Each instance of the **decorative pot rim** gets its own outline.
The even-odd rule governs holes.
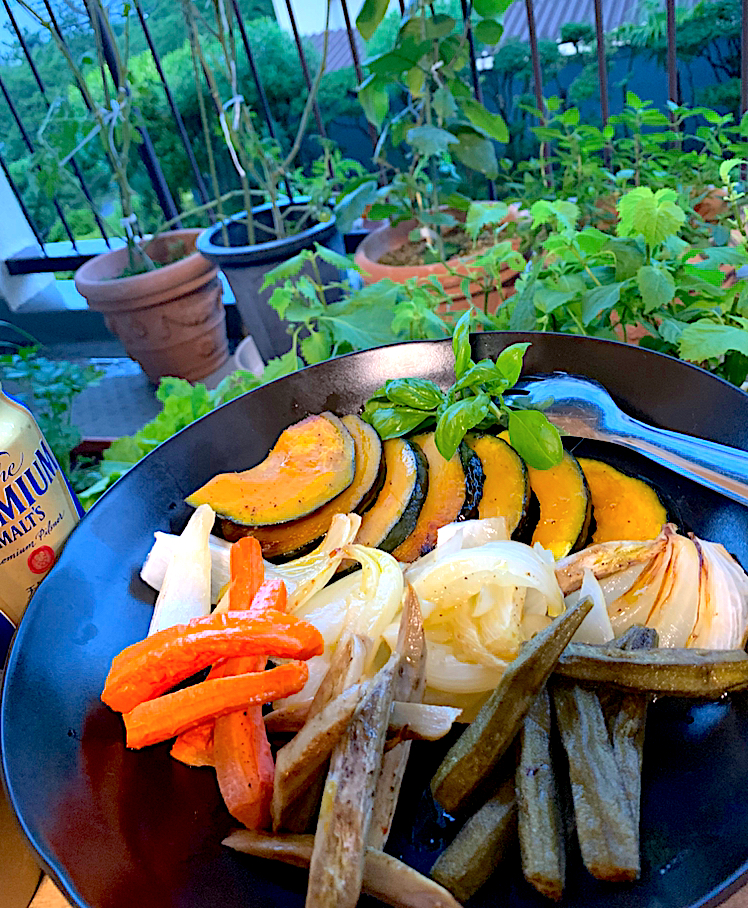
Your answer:
[[[250,244],[239,246],[225,246],[213,241],[224,225],[230,225],[242,219],[247,211],[243,211],[202,231],[196,240],[196,247],[202,255],[224,267],[265,264],[287,259],[316,242],[322,242],[330,237],[337,229],[335,216],[332,212],[329,221],[321,221],[295,235],[262,243]],[[265,203],[252,209],[254,216],[272,211],[272,203]],[[294,199],[294,204],[309,202],[309,197],[301,196]],[[281,208],[288,207],[291,203],[287,198],[280,203]]]
[[[406,274],[410,277],[427,278],[434,275],[444,274],[448,267],[452,270],[459,270],[468,267],[472,259],[477,258],[477,253],[460,256],[453,256],[445,262],[440,262],[418,265],[384,265],[370,255],[368,250],[387,234],[404,235],[404,241],[393,248],[398,248],[407,242],[408,233],[419,224],[414,218],[393,226],[388,224],[373,231],[366,236],[359,245],[355,253],[355,262],[364,272],[368,271],[373,277],[376,271],[380,273],[380,277],[389,274]],[[461,212],[453,212],[459,216]],[[466,270],[465,275],[470,276]]]
[[[186,256],[150,272],[122,277],[110,277],[107,272],[120,273],[127,260],[127,247],[123,246],[100,254],[86,262],[76,271],[74,279],[76,288],[91,306],[92,298],[98,303],[118,305],[125,299],[130,300],[132,304],[129,308],[137,308],[148,304],[140,301],[165,293],[170,290],[203,279],[209,279],[215,272],[215,265],[204,257],[196,248]],[[175,230],[160,234],[147,242],[151,244],[172,239],[197,239],[201,228]]]

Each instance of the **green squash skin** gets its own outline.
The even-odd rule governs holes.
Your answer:
[[[523,488],[523,497],[521,514],[519,522],[514,527],[508,526],[507,530],[511,539],[526,542],[530,539],[539,518],[539,509],[537,500],[531,491],[528,471],[523,460],[506,441],[489,433],[482,433],[468,436],[468,447],[471,438],[490,438],[497,444],[505,445],[514,456],[513,460],[520,472],[520,478]],[[487,475],[487,468],[481,460],[481,468],[484,478],[484,483]],[[478,511],[481,498],[476,501],[475,517],[479,516]],[[470,448],[473,454],[480,459],[478,454]]]
[[[465,500],[456,520],[461,521],[478,518],[478,511],[483,492],[485,474],[481,460],[475,452],[463,441],[459,446],[458,451],[465,478]]]
[[[587,506],[584,520],[578,536],[569,554],[577,552],[584,548],[588,543],[592,531],[594,518],[591,495],[587,481],[584,472],[575,457],[567,451],[574,462],[581,477],[586,496]]]
[[[393,552],[414,530],[428,491],[429,475],[427,460],[421,449],[415,442],[405,441],[412,451],[416,462],[416,476],[413,488],[408,501],[398,520],[391,528],[386,536],[376,547],[387,552]]]

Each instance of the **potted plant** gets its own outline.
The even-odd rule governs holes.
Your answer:
[[[473,98],[460,76],[468,61],[470,21],[459,26],[456,18],[434,11],[433,4],[418,0],[403,20],[391,50],[367,61],[369,75],[359,88],[359,98],[367,118],[381,134],[375,161],[393,176],[385,186],[368,185],[369,218],[389,218],[389,225],[367,236],[356,251],[356,262],[369,283],[386,278],[401,283],[411,278],[437,281],[452,298],[465,301],[470,284],[463,280],[471,275],[470,259],[494,244],[496,227],[502,227],[516,249],[519,240],[512,236],[513,213],[502,203],[495,203],[491,217],[485,202],[486,236],[473,237],[465,224],[471,200],[459,190],[463,181],[454,162],[467,169],[469,179],[494,179],[499,172],[494,142],[506,143],[509,134],[504,120]],[[508,4],[502,0],[490,0],[480,5],[481,20],[474,26],[479,39],[497,41],[503,29],[497,20]],[[360,32],[368,41],[381,22],[388,4],[367,0],[356,22]],[[400,171],[387,162],[384,149],[388,147],[392,161],[398,159],[400,145],[405,147],[405,167]],[[503,270],[505,283],[512,283],[518,269],[508,265]]]
[[[312,196],[298,196],[291,180],[292,167],[301,147],[325,65],[327,46],[328,4],[322,60],[312,88],[308,94],[292,146],[285,155],[276,141],[263,134],[242,94],[237,79],[236,49],[233,19],[222,0],[214,0],[210,25],[205,29],[205,13],[196,9],[193,0],[183,0],[182,7],[190,44],[203,131],[216,198],[222,200],[213,151],[213,135],[203,94],[203,81],[207,85],[209,102],[217,119],[223,143],[241,188],[235,193],[243,199],[243,212],[227,218],[222,205],[218,206],[219,223],[201,232],[196,247],[205,257],[220,266],[232,288],[245,329],[254,339],[261,356],[266,360],[286,353],[292,347],[286,324],[268,304],[269,292],[263,287],[266,272],[300,252],[319,244],[343,255],[344,248],[329,201],[339,177],[332,171],[328,175],[327,199],[321,191]],[[339,277],[339,270],[323,262],[325,283]],[[329,168],[334,167],[335,160],[329,148],[323,150]],[[221,94],[221,86],[229,86],[229,101]]]
[[[167,374],[196,381],[219,369],[229,357],[221,287],[216,266],[195,251],[199,230],[173,230],[146,241],[139,230],[134,191],[130,183],[131,150],[137,139],[126,59],[120,52],[101,0],[85,0],[94,36],[95,54],[87,58],[101,78],[94,91],[80,63],[73,57],[57,29],[25,2],[18,0],[37,23],[49,33],[67,63],[87,110],[83,136],[76,135],[72,148],[51,162],[59,178],[66,178],[65,164],[93,140],[99,142],[114,176],[121,205],[124,247],[101,254],[83,265],[75,274],[76,287],[92,309],[103,313],[108,328],[121,340],[127,353],[139,363],[152,382]],[[105,74],[108,65],[112,74],[111,81]]]
[[[682,237],[688,218],[673,189],[639,186],[627,191],[618,202],[615,235],[606,234],[593,225],[582,226],[579,206],[568,200],[538,201],[530,208],[541,245],[527,273],[517,282],[517,293],[489,323],[497,329],[551,331],[586,335],[628,341],[710,367],[711,371],[740,386],[748,375],[748,330],[744,316],[746,289],[725,278],[725,268],[740,268],[748,263],[746,245],[694,247]],[[724,177],[743,162],[727,162],[722,165]]]

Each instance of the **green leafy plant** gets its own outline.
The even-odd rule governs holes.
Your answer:
[[[637,187],[623,195],[617,205],[618,223],[613,237],[592,226],[581,227],[579,206],[569,200],[535,202],[531,210],[534,226],[550,229],[528,272],[517,283],[517,292],[491,321],[494,327],[521,330],[557,331],[627,340],[633,330],[644,335],[639,344],[702,364],[738,385],[748,376],[748,291],[739,282],[731,287],[722,268],[737,268],[748,263],[746,247],[716,246],[694,249],[680,236],[687,217],[674,190]]]
[[[504,31],[499,19],[511,0],[481,0],[473,5],[476,20],[459,23],[456,18],[438,11],[426,0],[417,0],[402,20],[393,48],[366,61],[369,74],[359,87],[359,99],[368,120],[380,134],[374,160],[382,167],[396,171],[386,186],[368,185],[368,196],[361,191],[359,201],[371,205],[371,219],[389,218],[392,223],[413,219],[416,223],[411,239],[427,244],[426,260],[445,261],[451,250],[444,245],[443,230],[457,226],[458,219],[444,206],[466,211],[470,201],[457,191],[461,180],[453,162],[492,179],[499,173],[494,142],[507,143],[509,136],[504,119],[474,99],[463,75],[469,56],[469,29],[474,27],[476,39],[496,43]],[[388,0],[366,0],[357,19],[358,30],[367,41],[374,36],[387,11]],[[399,170],[391,166],[405,148],[406,168]]]
[[[80,432],[72,422],[72,407],[75,397],[86,388],[98,382],[104,373],[95,367],[62,360],[52,360],[40,355],[38,346],[20,347],[16,353],[0,356],[0,374],[4,381],[13,382],[34,416],[43,434],[65,474],[75,480],[75,475],[71,468],[71,453],[81,440]]]
[[[563,449],[558,431],[540,410],[514,409],[503,397],[504,393],[514,387],[520,375],[525,351],[530,345],[526,343],[513,344],[502,351],[496,360],[484,359],[477,363],[473,361],[470,343],[470,329],[472,314],[468,309],[457,323],[452,342],[455,359],[455,382],[445,391],[429,380],[411,378],[390,380],[366,402],[362,417],[372,425],[383,439],[398,437],[435,425],[435,443],[443,458],[450,459],[467,433],[474,429],[480,431],[496,427],[508,427],[511,444],[529,465],[545,470],[561,461]]]

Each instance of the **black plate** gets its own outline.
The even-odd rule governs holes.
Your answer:
[[[15,640],[4,680],[0,749],[10,797],[30,840],[48,870],[77,905],[94,908],[194,908],[304,904],[304,872],[240,856],[219,845],[231,822],[219,799],[212,771],[185,767],[169,758],[167,744],[142,752],[125,751],[121,719],[102,705],[98,698],[113,655],[146,633],[155,596],[137,576],[156,529],[180,531],[189,515],[182,498],[219,471],[245,468],[260,460],[284,427],[312,411],[353,412],[388,377],[418,375],[449,384],[453,360],[449,342],[419,342],[356,354],[310,368],[255,391],[210,414],[157,449],[107,493],[75,530],[60,560],[33,599]],[[651,712],[646,748],[642,813],[643,876],[637,884],[616,887],[593,882],[572,855],[565,905],[667,908],[716,904],[738,885],[748,867],[748,696],[737,696],[709,705],[659,701]],[[627,412],[658,425],[748,449],[748,395],[698,369],[634,347],[591,339],[549,335],[487,334],[474,337],[475,357],[494,356],[508,343],[529,339],[528,372],[563,370],[585,374],[602,382]],[[721,541],[748,566],[748,510],[638,457],[608,447],[611,460],[653,480],[675,504],[685,524],[707,538]],[[438,820],[423,792],[441,745],[416,746],[389,849],[425,871],[453,830]],[[495,876],[473,903],[492,906],[501,890],[501,902],[513,906],[546,905],[522,880],[515,860]]]

